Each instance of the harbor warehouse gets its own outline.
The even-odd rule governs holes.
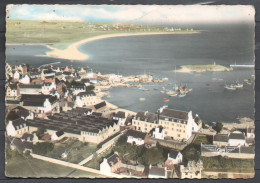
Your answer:
[[[39,128],[45,128],[50,135],[56,134],[56,132],[61,131],[64,133],[63,137],[70,137],[79,139],[81,141],[86,142],[99,143],[105,140],[116,133],[120,130],[119,124],[117,120],[112,120],[92,115],[87,115],[87,113],[82,110],[78,109],[74,109],[66,112],[57,113],[52,116],[48,116],[48,119],[42,119],[36,118],[32,120],[26,120],[30,133],[35,131]]]

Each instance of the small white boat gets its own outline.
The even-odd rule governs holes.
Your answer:
[[[234,85],[225,85],[225,89],[229,90],[233,90],[233,91],[237,89]]]
[[[186,96],[186,93],[182,94],[180,94],[177,96],[181,98]]]
[[[139,98],[140,101],[145,101],[147,99],[143,98]]]

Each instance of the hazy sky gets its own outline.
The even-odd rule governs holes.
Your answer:
[[[150,6],[140,5],[89,5],[7,5],[7,16],[11,19],[41,20],[64,20],[85,21],[105,23],[129,23],[152,24],[154,25],[159,24],[196,24],[219,23],[238,23],[253,22],[255,12],[253,6],[230,6],[196,5],[186,6],[180,5],[176,6],[148,5]]]

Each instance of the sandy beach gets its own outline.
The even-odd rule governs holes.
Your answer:
[[[83,61],[88,59],[88,55],[83,53],[78,50],[78,47],[84,44],[94,41],[108,38],[119,37],[137,36],[152,35],[159,35],[178,34],[189,34],[200,33],[198,32],[155,32],[152,32],[148,33],[129,33],[113,34],[109,34],[105,35],[97,36],[79,41],[72,44],[68,47],[67,48],[62,50],[60,49],[54,48],[49,45],[46,46],[50,49],[52,50],[48,52],[47,51],[45,56],[53,58],[65,59],[70,60],[79,61]]]

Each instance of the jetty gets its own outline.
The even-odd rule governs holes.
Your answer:
[[[232,68],[254,68],[254,65],[240,65],[234,64],[229,66]]]

